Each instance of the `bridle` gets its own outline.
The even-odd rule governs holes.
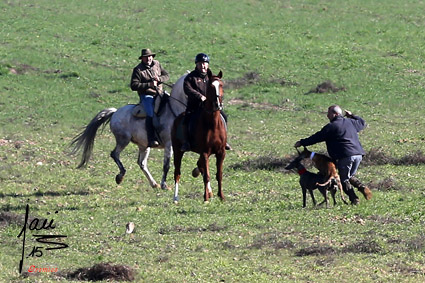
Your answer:
[[[214,98],[214,101],[211,101],[212,105],[212,109],[208,109],[208,110],[204,108],[207,112],[212,112],[221,111],[223,108],[223,104],[221,100],[220,85],[220,80],[219,78],[215,78],[211,83],[212,86],[214,90],[214,95],[212,94],[207,95],[211,98],[215,97]]]

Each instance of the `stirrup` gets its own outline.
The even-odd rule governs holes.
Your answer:
[[[159,146],[160,145],[158,141],[152,141],[148,143],[148,147],[154,148]]]
[[[225,149],[226,150],[233,150],[231,146],[227,143],[226,142]]]

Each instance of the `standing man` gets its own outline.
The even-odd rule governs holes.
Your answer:
[[[183,86],[184,91],[188,98],[184,121],[183,120],[184,130],[184,142],[181,149],[183,151],[190,151],[189,132],[189,126],[191,117],[198,109],[201,105],[206,99],[206,93],[207,87],[209,80],[207,73],[209,66],[210,59],[208,55],[204,53],[198,53],[195,58],[195,69],[185,77],[184,81]],[[225,114],[221,110],[221,114],[227,123],[227,118]],[[226,143],[226,150],[231,150],[230,145]]]
[[[149,49],[142,49],[140,58],[141,62],[133,70],[130,87],[133,91],[137,91],[140,99],[140,104],[142,104],[146,112],[146,128],[148,139],[148,147],[158,147],[159,143],[156,139],[154,131],[153,121],[154,111],[154,97],[158,94],[162,93],[162,83],[169,80],[169,75],[167,71],[163,69],[159,61],[153,59],[157,55]]]
[[[365,153],[359,141],[358,133],[365,128],[366,124],[362,118],[354,115],[349,111],[345,109],[345,118],[343,117],[341,108],[337,105],[333,105],[328,108],[327,116],[330,122],[319,131],[308,138],[299,140],[295,143],[295,147],[307,146],[325,141],[328,153],[332,159],[336,162],[344,191],[347,193],[352,204],[358,204],[359,200],[351,186],[355,186],[364,196],[368,200],[372,198],[372,194],[369,188],[363,184],[354,176],[362,160],[362,157]]]

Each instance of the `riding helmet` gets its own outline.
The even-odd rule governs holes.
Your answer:
[[[205,62],[209,63],[210,59],[209,60],[209,56],[203,53],[200,53],[196,55],[195,59],[195,63],[201,62]]]

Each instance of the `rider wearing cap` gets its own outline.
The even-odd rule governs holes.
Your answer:
[[[187,105],[184,122],[185,131],[185,141],[181,149],[183,151],[190,151],[190,144],[187,138],[188,128],[189,121],[192,114],[195,113],[202,103],[202,102],[206,100],[206,93],[207,87],[209,80],[207,73],[209,66],[210,59],[208,55],[203,53],[198,53],[195,58],[195,68],[192,72],[187,75],[184,81],[183,86],[184,91],[188,98]],[[227,124],[227,118],[223,112],[220,112],[225,119]],[[231,150],[230,145],[226,144],[226,149]]]
[[[142,104],[146,112],[146,129],[148,137],[148,147],[155,147],[159,146],[159,142],[156,140],[155,136],[153,123],[154,107],[154,96],[159,93],[162,93],[162,83],[169,80],[169,75],[167,71],[163,69],[159,61],[153,59],[157,55],[149,49],[142,49],[140,58],[141,62],[133,70],[130,87],[133,91],[137,91],[140,99],[140,104]]]

